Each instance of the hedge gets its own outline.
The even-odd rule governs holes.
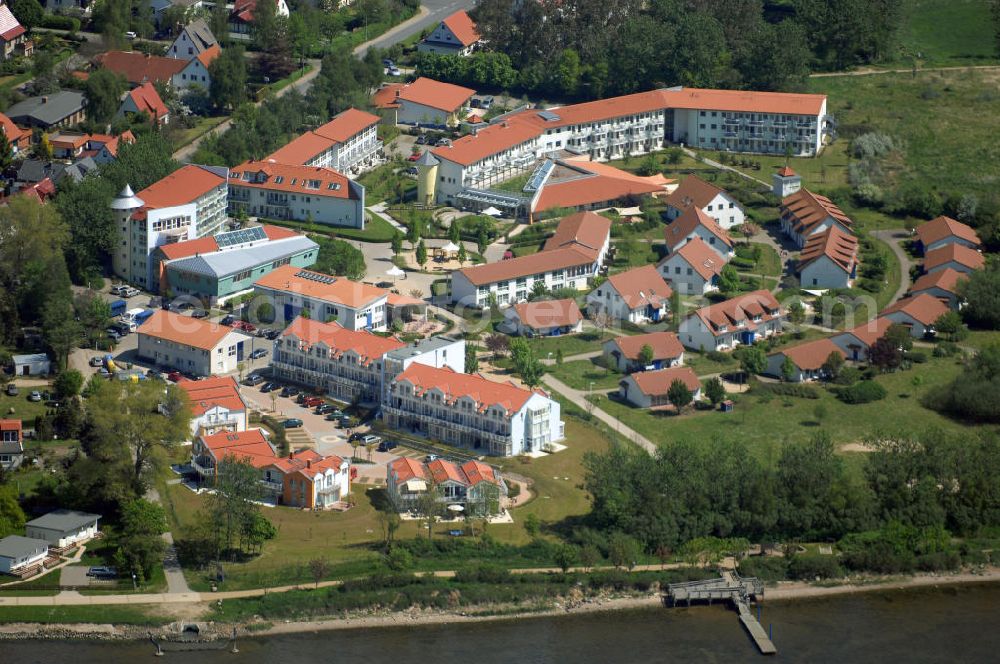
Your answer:
[[[868,403],[880,400],[886,397],[887,393],[886,389],[881,385],[871,380],[862,380],[854,385],[847,387],[836,389],[836,396],[842,401],[849,404],[861,404]]]
[[[80,31],[81,24],[80,20],[74,17],[58,15],[47,14],[43,16],[40,27],[53,29],[66,30],[72,32]]]
[[[730,259],[730,264],[737,268],[748,269],[752,269],[755,265],[755,261],[737,256]]]
[[[753,389],[754,392],[775,395],[796,397],[808,399],[820,399],[820,393],[818,389],[812,385],[797,383],[757,383]]]

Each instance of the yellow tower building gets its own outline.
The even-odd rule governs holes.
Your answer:
[[[418,203],[426,207],[434,206],[435,201],[438,167],[440,163],[429,151],[425,151],[416,164],[418,171]]]

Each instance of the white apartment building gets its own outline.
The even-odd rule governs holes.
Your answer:
[[[235,379],[231,376],[222,376],[193,381],[182,381],[176,384],[187,395],[190,405],[192,417],[190,425],[192,437],[200,435],[209,435],[222,431],[240,432],[247,430],[247,407],[241,396]]]
[[[694,350],[731,350],[742,344],[752,344],[761,339],[781,332],[786,313],[779,303],[768,290],[759,290],[693,311],[679,325],[678,338],[685,347]]]
[[[138,343],[137,357],[163,369],[176,370],[195,376],[212,376],[237,372],[239,363],[250,354],[252,338],[227,326],[163,310],[158,310],[137,329]]]
[[[411,431],[448,444],[467,447],[492,456],[511,456],[543,450],[550,444],[564,439],[564,424],[560,418],[560,405],[542,392],[529,390],[507,383],[494,382],[478,375],[457,373],[447,368],[440,369],[422,364],[413,364],[389,384],[389,397],[382,405],[384,422],[391,428]]]
[[[228,209],[232,215],[241,210],[249,215],[271,219],[306,221],[321,224],[364,229],[364,187],[335,170],[327,167],[290,165],[269,161],[248,161],[233,168],[229,173]]]
[[[331,168],[344,173],[361,173],[377,165],[382,155],[384,146],[377,133],[377,127],[380,121],[379,116],[353,108],[349,108],[315,130],[304,133],[267,157],[265,161],[273,161],[284,164]]]
[[[136,194],[127,186],[111,203],[118,233],[117,244],[112,253],[114,274],[124,280],[147,289],[154,283],[150,253],[158,246],[215,234],[222,231],[226,221],[228,168],[187,165]]]
[[[285,265],[274,270],[254,282],[254,290],[257,295],[256,302],[267,302],[273,305],[277,323],[287,325],[303,314],[316,321],[337,323],[347,330],[385,331],[387,323],[387,303],[389,292],[384,289],[290,265]]]

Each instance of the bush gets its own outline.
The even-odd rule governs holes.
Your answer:
[[[904,359],[908,360],[915,364],[922,364],[928,362],[928,356],[926,352],[922,351],[909,351],[904,354]]]
[[[817,577],[824,579],[844,577],[844,571],[834,556],[808,555],[797,555],[792,558],[788,566],[788,574],[791,579],[810,580]]]
[[[960,349],[958,345],[952,342],[941,342],[934,347],[933,354],[934,357],[951,357],[959,353]]]
[[[737,256],[730,259],[730,264],[737,268],[748,269],[752,269],[755,265],[755,261],[751,259],[742,258]]]
[[[40,25],[44,28],[64,30],[75,32],[80,30],[81,24],[80,20],[74,17],[50,14],[45,14]]]
[[[837,398],[848,404],[862,404],[877,401],[885,398],[887,394],[886,390],[882,385],[870,380],[864,380],[848,387],[838,388],[836,391]]]
[[[842,368],[834,381],[836,384],[848,386],[852,385],[862,379],[862,372],[857,368],[852,366],[848,366]]]
[[[739,571],[742,576],[750,576],[759,578],[766,582],[775,582],[784,580],[788,578],[788,558],[769,556],[755,556],[747,558],[739,562]]]
[[[869,132],[856,137],[851,143],[851,151],[853,156],[859,159],[878,159],[884,157],[897,148],[892,137],[886,134],[877,132]]]
[[[730,360],[730,356],[726,353],[715,350],[711,350],[706,355],[707,359],[719,363],[726,363]]]
[[[820,392],[815,386],[802,383],[757,383],[753,388],[754,393],[763,394],[776,395],[809,399],[820,399]]]

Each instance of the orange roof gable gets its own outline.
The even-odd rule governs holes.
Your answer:
[[[812,94],[685,88],[662,90],[665,106],[674,109],[709,110],[741,112],[771,113],[797,115],[818,116],[823,110],[827,95]]]
[[[611,220],[593,212],[585,211],[566,216],[559,223],[554,234],[546,242],[543,250],[548,251],[567,246],[575,246],[592,250],[596,256],[609,238],[611,227]]]
[[[753,319],[759,317],[761,323],[780,317],[782,313],[781,306],[772,293],[763,289],[732,298],[728,300],[696,310],[692,315],[700,318],[707,329],[715,336],[719,335],[724,327],[730,332],[734,331],[738,323],[742,321],[745,325],[738,329],[755,330],[758,324]]]
[[[807,236],[811,234],[813,229],[830,217],[848,228],[853,227],[853,221],[837,206],[828,198],[805,189],[801,190],[783,199],[780,208],[783,216],[788,215],[794,220],[793,230],[800,235]]]
[[[184,60],[159,56],[152,56],[139,52],[109,51],[100,54],[94,58],[95,62],[101,66],[116,73],[123,75],[130,84],[134,86],[149,82],[157,82],[170,83],[173,76],[179,73],[187,66],[188,62]]]
[[[200,438],[201,442],[211,453],[217,462],[221,462],[230,455],[247,461],[256,468],[263,468],[275,461],[277,456],[260,429],[252,429],[244,432],[221,432]]]
[[[584,163],[574,161],[563,165],[580,171],[582,175],[561,182],[545,183],[532,211],[538,212],[559,207],[576,207],[620,200],[630,196],[643,196],[663,191],[663,185],[655,178],[641,178],[604,164]]]
[[[666,395],[674,381],[680,380],[690,391],[695,392],[701,388],[701,383],[698,377],[690,367],[682,366],[657,370],[637,372],[630,375],[641,392],[649,396]]]
[[[265,161],[271,161],[293,165],[302,165],[335,146],[335,141],[312,132],[306,132],[293,140],[267,157]]]
[[[385,83],[372,96],[372,102],[376,109],[398,108],[397,98],[399,93],[404,87],[404,83]]]
[[[403,86],[398,95],[398,99],[449,112],[455,112],[464,105],[475,92],[474,90],[424,77],[420,77],[410,84]]]
[[[144,201],[146,209],[157,209],[191,203],[214,189],[225,184],[226,179],[205,167],[191,164],[184,166],[136,194]]]
[[[967,275],[951,268],[944,269],[923,275],[914,282],[910,289],[911,293],[915,294],[925,290],[936,288],[943,290],[947,292],[957,294],[958,290],[958,283],[962,280],[968,278]]]
[[[649,305],[659,307],[667,304],[673,291],[653,265],[644,265],[609,277],[607,281],[617,292],[628,307],[632,310]]]
[[[982,243],[974,229],[967,225],[946,216],[940,216],[916,228],[916,233],[921,242],[925,247],[948,237],[956,237],[978,246]]]
[[[614,344],[621,352],[625,358],[633,361],[638,359],[643,347],[647,345],[653,349],[653,360],[673,359],[679,357],[685,352],[676,334],[669,332],[654,332],[645,334],[620,336],[614,339]]]
[[[550,271],[591,265],[596,258],[585,253],[575,246],[549,250],[497,262],[484,264],[462,269],[457,271],[475,285],[482,285]]]
[[[177,384],[187,394],[191,404],[192,414],[199,416],[216,406],[232,411],[246,411],[246,405],[240,395],[235,379],[229,376],[222,376],[193,381],[183,381]]]
[[[247,161],[229,170],[230,186],[289,192],[338,199],[351,199],[356,197],[349,185],[351,181],[344,175],[332,168],[285,164],[269,160],[265,161]]]
[[[890,319],[880,316],[845,332],[845,334],[850,334],[856,338],[865,346],[871,346],[876,341],[884,336],[889,327],[895,323]]]
[[[790,347],[774,353],[789,357],[799,370],[810,370],[814,371],[820,369],[832,353],[837,353],[846,359],[846,354],[828,338],[824,338]]]
[[[980,252],[962,245],[953,243],[926,253],[924,260],[924,270],[928,272],[948,263],[953,262],[974,270],[982,269],[985,265],[985,260]]]
[[[394,474],[397,482],[402,483],[414,479],[427,479],[427,474],[423,464],[409,457],[399,457],[389,464]]]
[[[10,144],[14,145],[29,135],[29,132],[20,128],[8,117],[4,114],[0,113],[0,128]]]
[[[168,115],[168,110],[154,86],[151,82],[147,82],[142,85],[130,91],[129,95],[139,112],[145,112],[154,122],[158,122]]]
[[[726,191],[692,174],[687,176],[674,191],[664,200],[671,206],[683,212],[692,206],[699,208],[704,208],[715,198]]]
[[[732,248],[733,242],[728,232],[719,225],[714,218],[710,217],[699,207],[691,206],[664,229],[664,235],[667,246],[674,251],[680,244],[688,240],[699,226],[703,227],[728,247]]]
[[[466,475],[468,486],[475,486],[482,482],[487,482],[493,484],[498,485],[500,481],[497,472],[493,467],[478,460],[470,460],[461,465],[461,470]]]
[[[725,263],[713,249],[699,237],[696,236],[676,250],[675,255],[682,258],[703,279],[707,281],[720,274]]]
[[[195,58],[207,69],[211,64],[221,53],[221,47],[217,44],[212,44],[211,46],[200,53]]]
[[[352,281],[343,277],[336,277],[290,265],[286,265],[272,271],[255,282],[255,286],[272,290],[296,293],[303,296],[357,309],[366,306],[387,295],[387,291],[370,285]]]
[[[210,322],[160,309],[155,311],[138,329],[138,333],[150,337],[205,350],[211,351],[230,333],[239,334],[243,339],[245,336],[229,327],[214,322]]]
[[[902,299],[883,311],[882,315],[893,313],[902,313],[926,326],[932,324],[944,314],[950,311],[949,307],[937,298],[929,294],[924,293]]]
[[[508,417],[519,411],[535,392],[509,383],[494,382],[477,374],[459,374],[448,368],[441,369],[413,362],[407,369],[393,379],[393,383],[407,382],[413,385],[417,395],[421,395],[432,389],[437,389],[444,393],[444,400],[449,405],[464,397],[470,398],[476,403],[476,410],[481,412],[494,405],[499,405],[505,410]]]
[[[445,18],[442,22],[451,32],[462,45],[467,47],[475,43],[481,39],[475,24],[465,10],[460,10]]]
[[[301,317],[297,317],[282,333],[281,338],[295,337],[306,347],[312,347],[321,343],[329,348],[331,357],[338,358],[345,352],[352,352],[359,356],[360,361],[364,366],[390,352],[407,345],[395,337],[383,337],[364,330],[349,330],[336,323],[325,323]]]
[[[855,236],[842,230],[837,225],[832,225],[825,231],[808,237],[800,255],[798,266],[800,271],[806,266],[824,256],[828,258],[836,265],[846,272],[851,272],[857,260],[858,241]]]
[[[338,143],[344,143],[366,129],[380,122],[380,118],[370,113],[351,107],[335,116],[330,121],[314,130],[317,135],[330,139]]]

